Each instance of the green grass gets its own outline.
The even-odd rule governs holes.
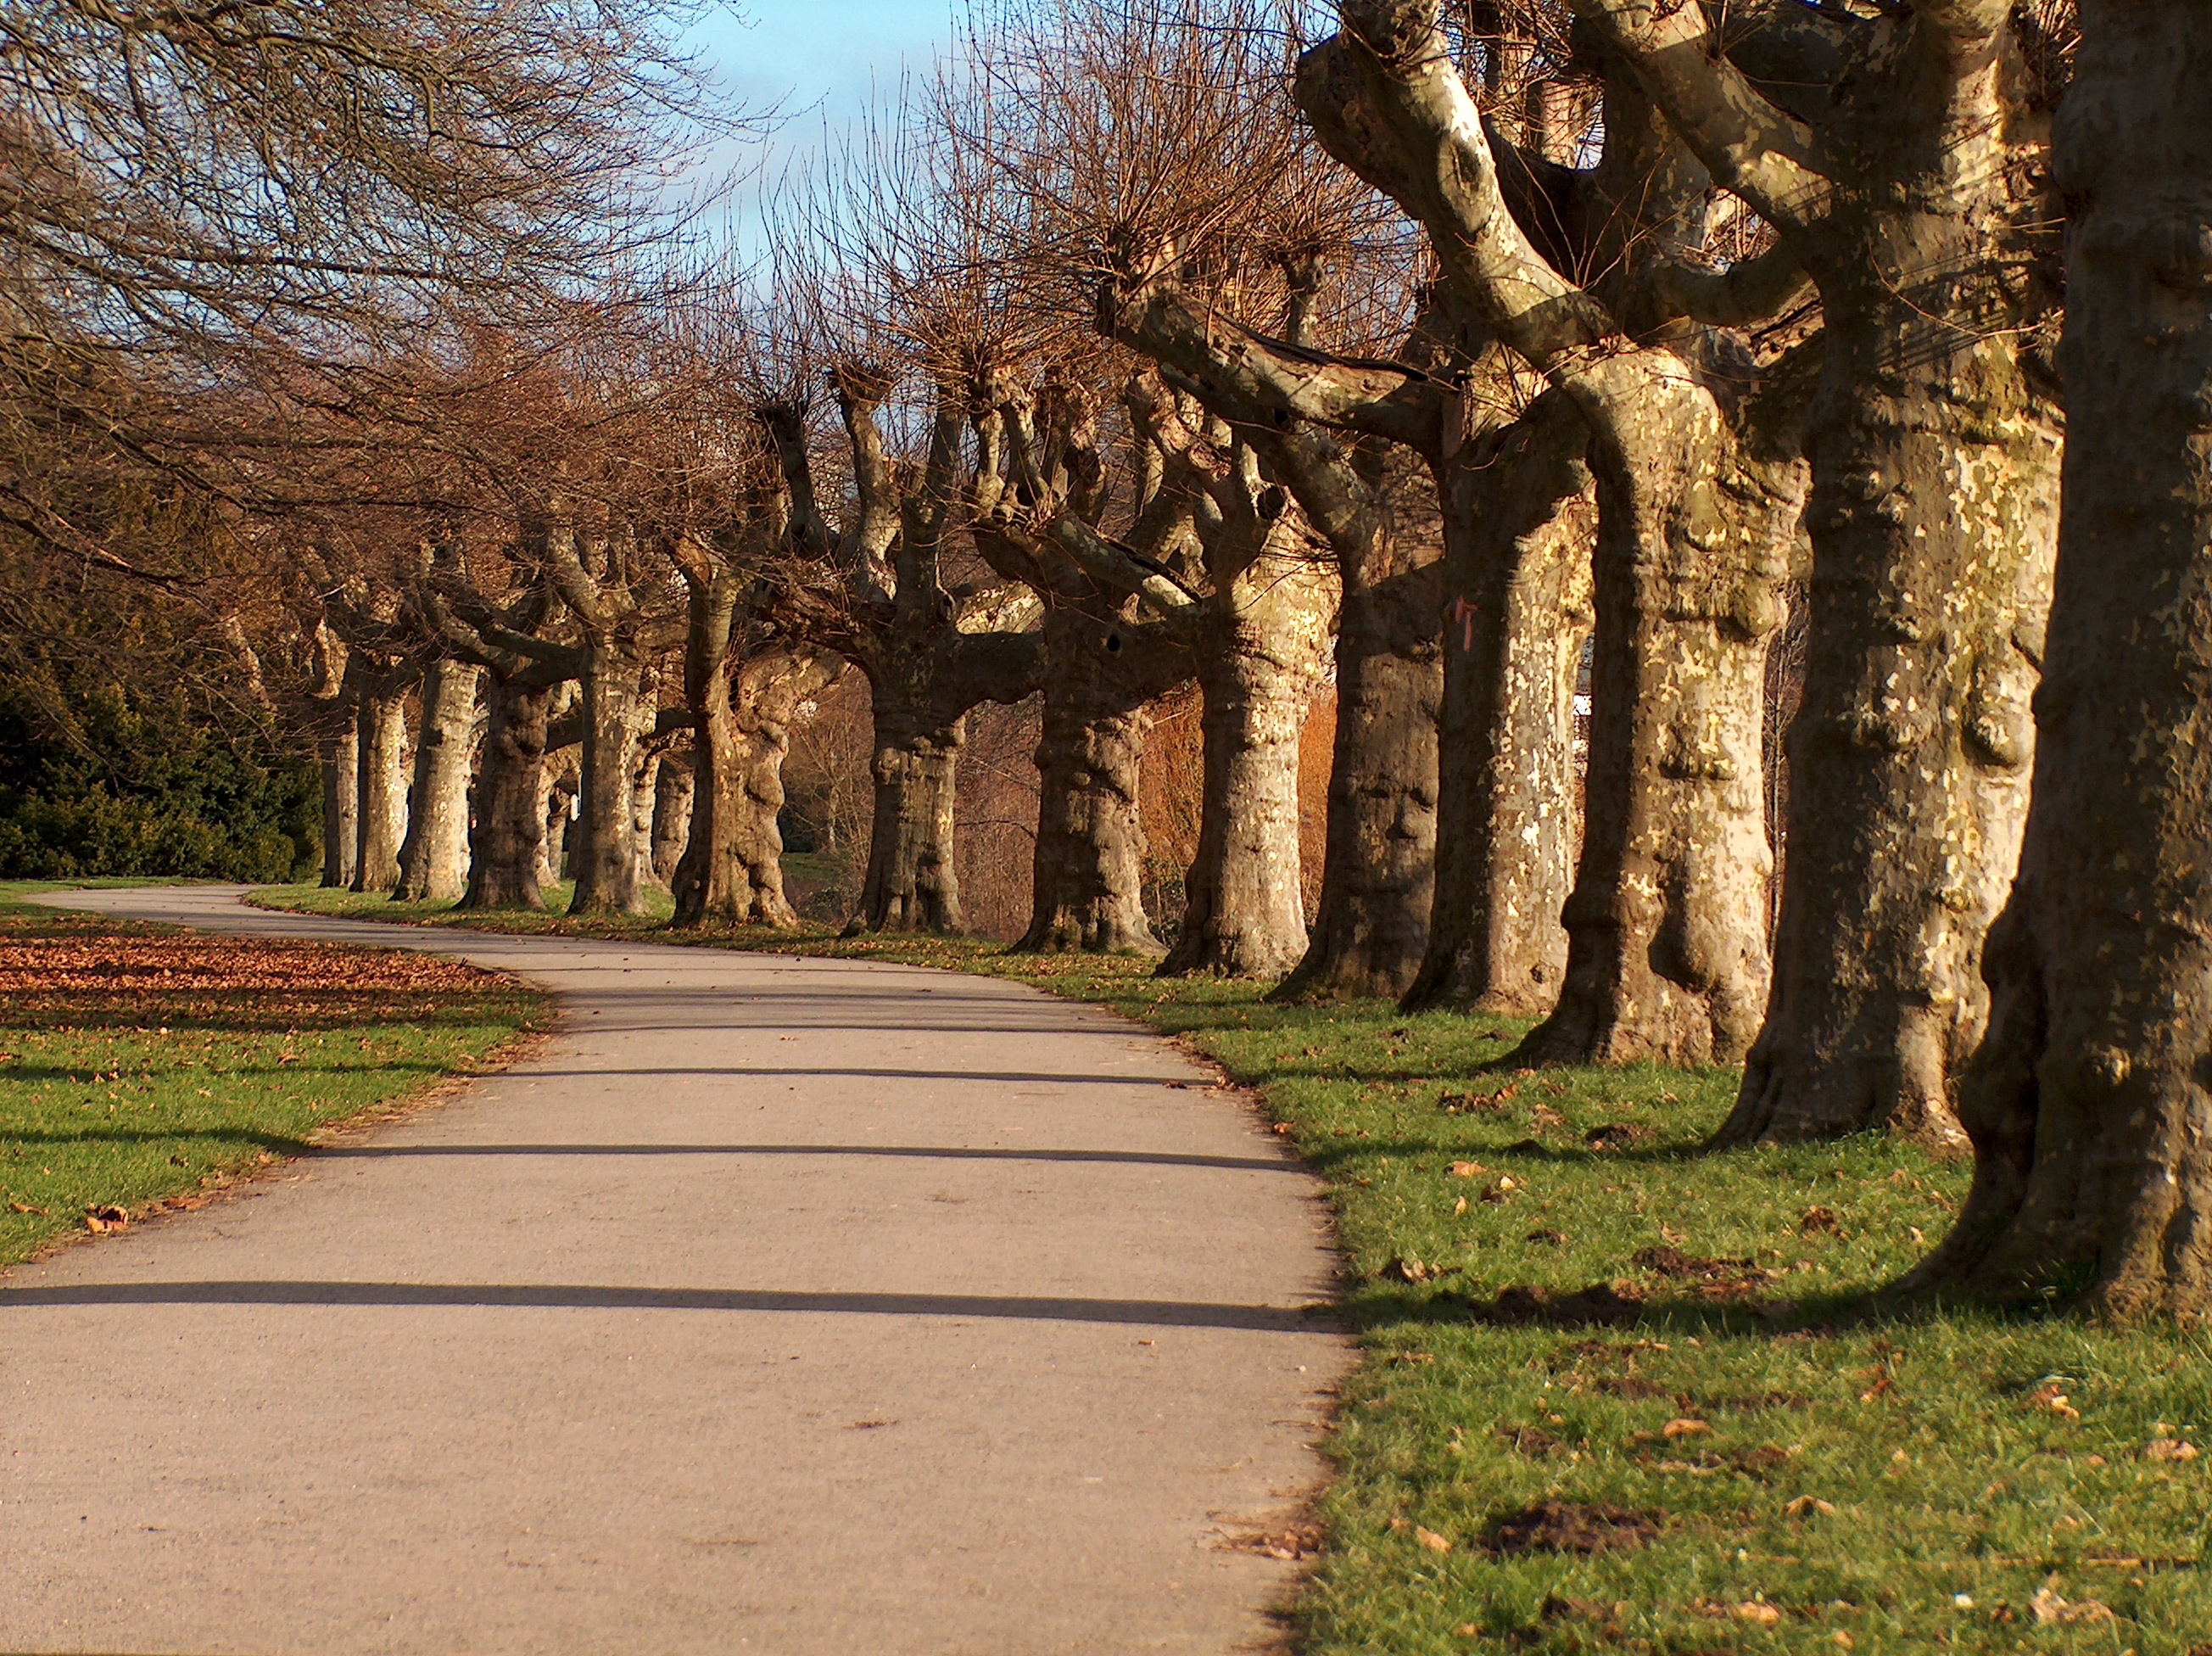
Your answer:
[[[100,982],[100,971],[153,939],[180,947],[204,941],[181,933],[21,904],[25,892],[58,888],[51,882],[0,883],[0,952],[12,987],[0,992],[0,1267],[20,1261],[67,1233],[83,1232],[88,1210],[118,1207],[136,1218],[154,1206],[195,1202],[210,1190],[307,1147],[318,1131],[401,1101],[449,1074],[474,1068],[540,1014],[536,996],[487,973],[459,979],[444,968],[424,978],[416,960],[363,951],[289,952],[277,986],[204,980],[163,986],[139,977]],[[92,963],[83,979],[64,982],[55,964],[67,956]]]
[[[1873,1135],[1822,1148],[1698,1153],[1733,1096],[1735,1072],[1510,1068],[1518,1025],[1359,1003],[1274,1008],[1249,984],[1153,982],[1136,961],[1014,959],[994,945],[746,930],[694,940],[730,947],[908,961],[1013,978],[1110,1007],[1186,1039],[1262,1095],[1291,1142],[1328,1183],[1346,1265],[1342,1305],[1364,1349],[1326,1447],[1340,1474],[1321,1505],[1325,1550],[1294,1615],[1310,1652],[1648,1653],[1648,1656],[2047,1652],[2212,1656],[2212,1585],[2197,1564],[2212,1515],[2212,1372],[2205,1337],[2165,1325],[2132,1331],[1966,1311],[1876,1318],[1855,1303],[1939,1240],[1965,1190],[1968,1170]],[[1651,1515],[1650,1544],[1589,1557],[1539,1550],[1492,1556],[1479,1545],[1498,1519],[1544,1502],[1600,1504]],[[1570,1294],[1597,1282],[1643,1306],[1615,1326],[1486,1322],[1475,1311],[1508,1288]],[[1637,1262],[1656,1248],[1717,1263],[1715,1291]],[[2203,1445],[2197,1459],[2146,1458],[2159,1438]],[[641,936],[650,926],[495,922]]]

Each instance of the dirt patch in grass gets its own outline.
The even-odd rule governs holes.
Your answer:
[[[1538,1551],[1589,1556],[1644,1547],[1657,1537],[1663,1514],[1604,1504],[1547,1501],[1496,1519],[1476,1544],[1480,1550],[1496,1556]]]

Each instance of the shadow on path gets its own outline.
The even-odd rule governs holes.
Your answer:
[[[800,1312],[972,1318],[1309,1333],[1332,1330],[1332,1307],[1300,1308],[1167,1301],[874,1293],[819,1293],[744,1289],[661,1288],[553,1284],[424,1284],[296,1281],[194,1282],[98,1283],[0,1290],[0,1307],[89,1306],[290,1306],[611,1309]]]

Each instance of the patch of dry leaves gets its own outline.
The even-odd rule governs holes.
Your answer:
[[[418,954],[314,943],[222,938],[118,928],[106,922],[0,928],[0,1025],[17,1027],[185,1026],[220,1021],[226,1028],[252,1030],[325,1026],[449,1012],[454,1001],[506,993],[509,986],[499,975],[463,964]]]

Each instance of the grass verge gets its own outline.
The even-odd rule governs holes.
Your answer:
[[[1284,1134],[1328,1184],[1348,1264],[1342,1303],[1364,1347],[1327,1448],[1340,1474],[1322,1502],[1316,1574],[1293,1613],[1311,1653],[1641,1653],[1644,1656],[2099,1653],[2103,1656],[2212,1656],[2212,1585],[2203,1570],[2212,1385],[2205,1336],[2164,1326],[2130,1331],[1966,1311],[1876,1319],[1854,1305],[1938,1240],[1963,1194],[1968,1172],[1876,1135],[1819,1148],[1698,1153],[1734,1095],[1735,1071],[1511,1069],[1518,1024],[1442,1014],[1401,1017],[1382,1002],[1272,1008],[1251,984],[1152,981],[1137,961],[1010,957],[991,944],[743,931],[662,940],[914,963],[1005,977],[1108,1006],[1186,1039],[1263,1096]],[[584,935],[646,937],[655,923],[452,915],[291,887],[264,894],[270,905]]]
[[[214,1187],[309,1146],[318,1132],[405,1099],[447,1075],[475,1068],[539,1015],[538,997],[495,974],[405,953],[207,937],[21,903],[21,895],[52,884],[0,883],[0,1267],[18,1262],[66,1233],[106,1227],[163,1208],[198,1205]]]

